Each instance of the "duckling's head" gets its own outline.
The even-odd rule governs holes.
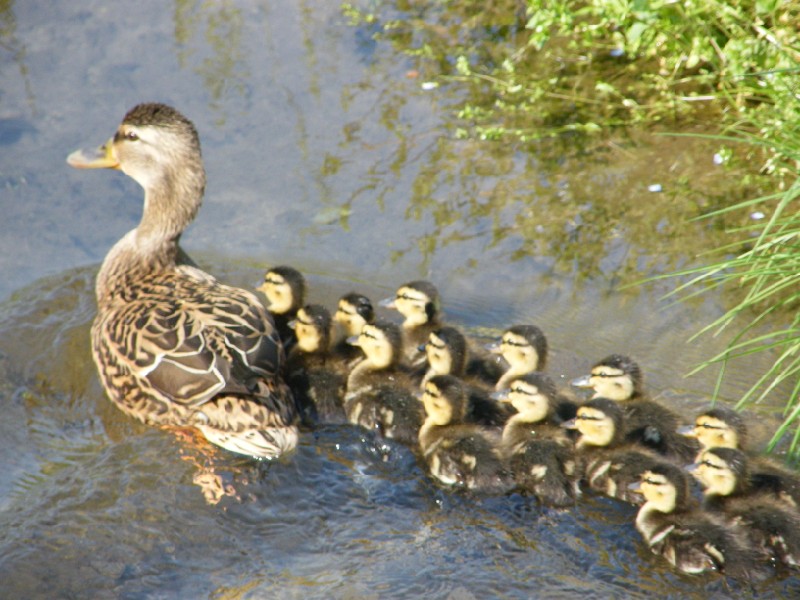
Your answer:
[[[304,276],[294,268],[285,265],[272,268],[265,273],[263,284],[257,288],[264,293],[269,303],[268,310],[272,313],[278,315],[291,314],[298,310],[305,300],[306,290],[306,282]]]
[[[565,428],[578,430],[580,434],[578,446],[583,447],[588,446],[605,447],[616,443],[622,435],[624,415],[615,401],[605,398],[595,398],[577,408],[577,414],[575,418],[561,424]]]
[[[553,403],[557,394],[557,387],[551,378],[542,372],[534,372],[515,379],[511,381],[508,390],[500,396],[500,400],[511,404],[516,410],[519,415],[516,419],[531,423],[536,423],[544,420],[552,413]]]
[[[303,351],[309,353],[325,350],[329,347],[332,322],[330,312],[323,306],[316,304],[310,304],[298,310],[295,320],[291,322],[295,331],[298,348]]]
[[[572,381],[572,386],[593,388],[595,397],[603,397],[618,401],[625,401],[641,395],[643,382],[641,370],[638,364],[629,357],[617,354],[613,354],[600,361],[593,366],[589,375],[581,377]]]
[[[671,513],[677,508],[685,507],[689,500],[689,482],[685,473],[678,467],[669,463],[656,463],[642,474],[639,483],[631,485],[631,489],[643,495],[647,506],[663,513]]]
[[[728,448],[740,448],[746,443],[747,429],[744,420],[740,414],[730,408],[719,406],[705,411],[696,417],[694,426],[682,427],[679,432],[690,437],[696,437],[703,448],[723,447]]]
[[[375,321],[375,315],[373,306],[369,298],[361,294],[352,292],[340,297],[334,318],[335,322],[341,324],[347,336],[355,336],[359,334],[364,325]]]
[[[457,329],[453,327],[444,327],[429,334],[428,340],[425,344],[425,349],[428,365],[434,373],[443,375],[448,374],[460,375],[464,372],[466,364],[466,340],[463,334]]]
[[[744,490],[749,479],[749,475],[746,455],[738,449],[726,448],[708,448],[701,452],[696,463],[688,467],[691,472],[704,488],[704,494],[709,495],[727,496]]]
[[[548,349],[547,339],[541,329],[534,325],[516,325],[507,329],[502,335],[499,346],[494,346],[493,351],[500,353],[514,371],[523,372],[529,372],[546,369]]]
[[[141,228],[152,227],[159,233],[176,235],[193,219],[200,205],[205,186],[205,176],[198,133],[192,122],[172,107],[158,103],[144,103],[136,106],[127,113],[113,137],[96,152],[88,154],[81,150],[71,153],[66,162],[77,168],[106,168],[119,169],[139,183],[146,190],[145,215]],[[140,235],[147,233],[140,230]]]
[[[377,320],[373,323],[364,325],[359,335],[350,339],[351,343],[361,348],[365,355],[365,360],[375,369],[384,369],[397,364],[402,354],[402,332],[398,326],[386,320]]]
[[[444,426],[453,423],[458,423],[462,421],[466,413],[468,400],[464,386],[458,378],[450,375],[438,375],[433,377],[425,383],[422,398],[428,423],[438,426]]]
[[[405,318],[403,326],[407,328],[417,327],[436,320],[440,313],[440,299],[438,290],[430,281],[419,280],[406,283],[398,288],[395,297],[382,301],[381,306],[398,310]]]

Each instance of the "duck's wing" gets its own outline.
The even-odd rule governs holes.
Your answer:
[[[164,400],[188,407],[200,406],[219,394],[226,393],[250,395],[265,393],[259,388],[275,379],[283,363],[283,351],[269,315],[254,295],[244,290],[190,278],[164,278],[140,287],[136,299],[110,307],[101,314],[93,329],[95,351],[104,354],[100,363],[115,366],[115,374],[129,373],[136,382]],[[109,373],[108,386],[114,386],[113,373]]]

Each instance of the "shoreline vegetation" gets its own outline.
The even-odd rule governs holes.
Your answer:
[[[687,300],[719,288],[734,297],[731,307],[716,321],[701,327],[694,337],[730,330],[736,332],[726,350],[696,367],[719,369],[715,400],[730,363],[764,351],[776,355],[774,362],[736,404],[738,410],[763,400],[779,385],[789,384],[792,393],[785,399],[784,420],[769,443],[770,450],[788,436],[790,456],[800,458],[800,213],[798,209],[800,144],[800,0],[683,1],[603,0],[569,1],[511,0],[423,3],[397,1],[342,5],[342,14],[371,37],[412,58],[423,87],[458,86],[463,98],[453,106],[454,134],[457,138],[504,142],[524,149],[540,139],[567,136],[600,137],[617,128],[634,127],[664,131],[696,131],[720,142],[715,161],[737,165],[742,188],[760,190],[756,197],[715,209],[699,218],[706,219],[737,211],[757,211],[760,217],[746,225],[727,228],[728,242],[701,255],[697,265],[646,280],[675,280],[671,298]]]

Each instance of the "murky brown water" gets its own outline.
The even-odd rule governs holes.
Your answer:
[[[567,380],[607,353],[620,350],[637,356],[656,395],[688,411],[704,404],[715,380],[711,372],[683,379],[690,367],[723,347],[724,338],[687,343],[687,336],[722,311],[725,297],[670,308],[658,298],[669,287],[619,289],[619,284],[685,263],[714,242],[714,227],[685,220],[735,194],[712,166],[713,143],[639,134],[581,148],[551,141],[530,156],[493,145],[453,139],[446,111],[458,90],[425,91],[406,74],[414,65],[345,23],[337,7],[306,3],[177,3],[166,13],[158,2],[145,1],[124,9],[99,1],[39,7],[34,3],[0,3],[2,91],[0,98],[0,271],[0,405],[5,413],[0,421],[0,577],[3,597],[452,597],[645,597],[670,591],[676,597],[726,597],[742,592],[719,579],[677,576],[641,548],[630,507],[590,498],[573,511],[547,511],[520,497],[478,499],[445,492],[427,480],[408,452],[396,447],[385,462],[360,432],[344,426],[304,435],[297,451],[272,465],[212,452],[128,420],[103,397],[89,353],[88,330],[94,311],[93,276],[107,249],[139,220],[140,190],[120,173],[72,172],[63,160],[76,147],[103,142],[129,107],[142,100],[169,101],[194,120],[200,130],[209,176],[206,204],[185,238],[186,249],[225,282],[252,287],[267,266],[288,261],[309,275],[312,300],[330,305],[353,287],[381,299],[399,283],[424,276],[440,285],[448,318],[477,335],[492,335],[510,323],[534,321],[547,332],[553,351],[550,373]],[[215,506],[207,505],[192,478],[211,463],[237,493]],[[737,370],[722,392],[732,402],[757,378],[758,363]],[[792,578],[764,583],[754,595],[789,597],[800,592],[800,582]],[[783,399],[777,393],[758,421],[764,438]],[[650,183],[662,183],[664,193],[647,193]]]

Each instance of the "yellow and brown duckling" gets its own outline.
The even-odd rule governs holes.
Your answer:
[[[384,320],[376,320],[375,323],[365,325],[357,337],[351,338],[351,342],[361,348],[365,356],[352,370],[348,376],[345,400],[345,411],[350,422],[374,431],[387,438],[396,440],[407,445],[416,445],[418,433],[423,419],[422,407],[414,392],[415,386],[401,362],[402,354],[402,333],[399,326]]]
[[[75,168],[118,168],[144,187],[144,209],[140,224],[120,240],[107,255],[96,279],[97,314],[92,327],[92,352],[108,397],[127,414],[149,424],[198,428],[210,442],[242,454],[273,459],[297,444],[296,408],[288,387],[281,378],[285,353],[270,316],[253,293],[221,284],[197,267],[179,247],[179,238],[200,207],[206,181],[198,134],[193,124],[174,108],[158,103],[139,104],[128,112],[114,135],[94,157],[77,150],[67,160]]]
[[[744,528],[753,544],[784,565],[794,567],[800,566],[800,514],[793,505],[787,505],[784,498],[772,491],[753,487],[748,468],[748,459],[742,451],[730,448],[709,448],[701,452],[697,462],[688,468],[704,488],[704,508],[731,523],[736,523]]]
[[[697,440],[701,448],[723,447],[743,449],[747,442],[747,430],[744,417],[732,409],[724,406],[715,406],[704,411],[697,416],[693,425],[686,425],[678,428],[678,433]]]
[[[661,455],[680,464],[685,464],[693,460],[699,449],[698,443],[676,432],[681,422],[678,415],[663,405],[646,397],[643,391],[643,378],[639,365],[628,356],[613,354],[596,363],[592,368],[590,374],[571,381],[573,386],[594,389],[594,397],[603,397],[619,402],[623,408],[625,417],[625,436],[630,440],[646,446]]]
[[[430,282],[423,279],[406,283],[398,288],[394,297],[383,300],[380,305],[386,308],[397,310],[404,318],[402,325],[403,331],[403,348],[405,360],[410,366],[415,367],[422,365],[425,359],[425,354],[419,347],[426,342],[430,333],[442,326],[439,290]]]
[[[322,423],[346,423],[347,419],[344,410],[344,397],[346,385],[346,376],[339,371],[331,354],[331,341],[332,319],[329,311],[321,305],[309,304],[299,310],[294,320],[289,323],[295,333],[297,340],[287,359],[286,379],[294,394],[303,423],[309,427]]]
[[[575,418],[562,424],[566,429],[577,429],[579,436],[575,446],[579,472],[583,480],[590,489],[613,498],[636,504],[641,503],[641,496],[631,491],[628,486],[638,481],[642,473],[664,460],[644,446],[625,438],[625,419],[623,411],[615,401],[605,398],[595,398],[578,407]]]
[[[500,427],[504,425],[511,413],[506,407],[491,398],[488,391],[480,385],[481,381],[472,377],[467,373],[469,364],[468,355],[468,344],[464,335],[457,328],[446,326],[430,333],[428,341],[424,346],[428,367],[421,385],[423,390],[426,382],[436,375],[453,375],[463,380],[467,388],[470,401],[466,420],[473,423],[489,426]]]
[[[475,491],[501,493],[510,490],[514,483],[505,467],[497,447],[499,436],[485,428],[464,421],[468,405],[467,389],[458,378],[448,375],[436,375],[426,382],[422,396],[426,417],[419,431],[419,445],[431,475],[444,484]]]
[[[353,291],[342,296],[339,300],[333,318],[341,330],[342,334],[333,347],[333,355],[339,364],[342,372],[349,373],[353,366],[363,358],[364,354],[360,348],[349,343],[348,339],[359,335],[364,325],[374,323],[376,318],[372,302],[367,296]]]
[[[524,324],[510,327],[504,331],[499,341],[489,346],[490,351],[501,355],[508,365],[502,376],[498,379],[495,385],[495,390],[503,390],[509,387],[509,383],[514,379],[536,371],[543,371],[546,367],[548,352],[548,345],[546,337],[540,328],[534,325]]]
[[[264,294],[268,302],[267,309],[272,316],[285,347],[288,352],[295,343],[296,339],[294,332],[289,324],[296,316],[297,312],[305,303],[307,288],[305,277],[297,270],[290,266],[282,265],[270,269],[265,273],[263,282],[257,289]]]
[[[510,417],[503,430],[501,444],[501,451],[513,475],[518,491],[536,496],[543,504],[554,506],[573,505],[578,494],[578,476],[574,453],[574,440],[560,424],[576,416],[577,406],[559,394],[554,382],[546,374],[536,372],[511,381],[509,390],[496,393],[498,398],[511,404],[517,412]]]
[[[743,450],[747,443],[747,428],[744,416],[728,407],[716,406],[703,412],[696,417],[694,426],[686,426],[678,429],[679,433],[697,439],[702,449],[719,447]],[[774,494],[789,507],[797,509],[800,505],[800,477],[767,457],[748,457],[748,470],[749,486],[756,491]]]
[[[644,502],[638,512],[635,523],[637,529],[652,552],[663,557],[676,569],[687,574],[697,574],[714,571],[739,579],[760,579],[768,573],[763,561],[764,556],[751,546],[741,529],[727,524],[693,504],[689,493],[689,479],[683,469],[668,463],[660,463],[643,472],[638,483],[631,484],[631,491],[643,495]]]

